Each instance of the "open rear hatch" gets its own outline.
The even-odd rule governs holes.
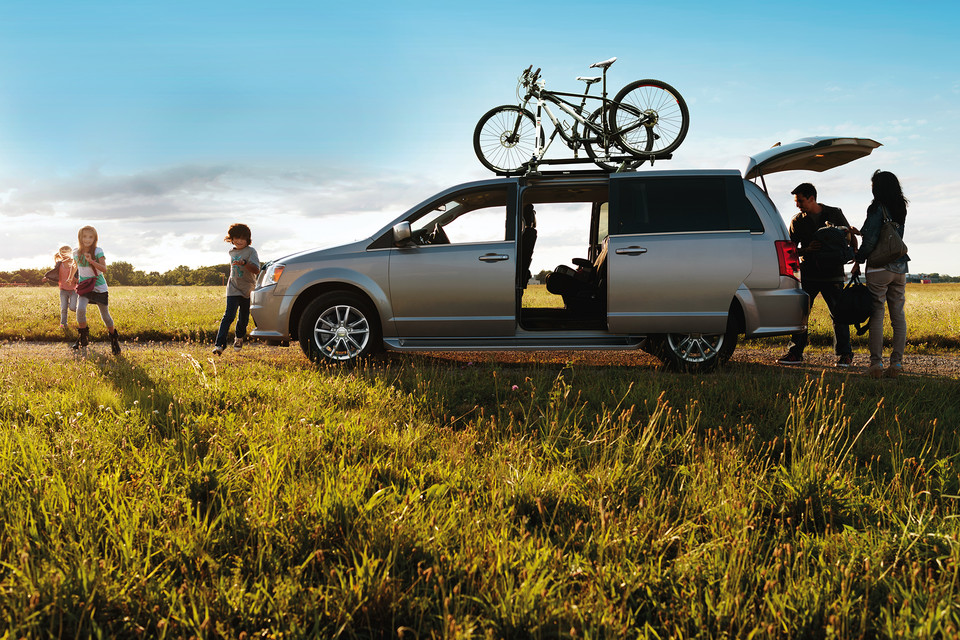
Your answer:
[[[745,179],[764,181],[762,176],[777,172],[795,170],[825,171],[868,155],[881,144],[871,139],[830,137],[808,137],[783,145],[779,144],[750,158],[744,174]]]

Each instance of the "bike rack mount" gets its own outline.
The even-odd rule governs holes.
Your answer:
[[[532,159],[524,164],[521,172],[506,172],[499,171],[495,174],[501,176],[524,175],[543,175],[539,170],[539,165],[584,164],[595,164],[594,159],[587,157],[580,158],[553,158],[536,160]],[[605,173],[617,173],[635,170],[646,162],[650,162],[651,168],[657,160],[667,160],[672,158],[672,153],[657,154],[642,158],[630,155],[612,156],[600,160],[612,163],[619,163],[619,168],[612,172],[605,171],[598,167],[599,170]]]

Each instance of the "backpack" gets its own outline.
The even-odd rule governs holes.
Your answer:
[[[820,250],[813,257],[819,267],[823,270],[835,269],[853,261],[856,255],[848,240],[848,229],[844,227],[839,227],[828,223],[816,231],[814,239],[820,242]]]

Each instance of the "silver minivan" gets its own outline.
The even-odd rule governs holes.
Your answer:
[[[805,327],[809,301],[799,285],[798,258],[782,218],[765,191],[764,174],[795,169],[825,170],[868,154],[880,144],[863,138],[807,138],[752,157],[744,175],[735,170],[650,170],[616,173],[572,172],[493,179],[454,186],[412,208],[367,239],[340,247],[296,253],[271,263],[261,273],[250,304],[256,328],[250,335],[278,345],[296,341],[313,361],[355,362],[378,350],[526,350],[645,349],[676,370],[705,371],[729,360],[740,335],[750,338],[789,334]],[[532,293],[530,266],[538,251],[538,231],[550,226],[544,211],[553,221],[573,211],[582,217],[581,256],[546,273],[547,296]]]

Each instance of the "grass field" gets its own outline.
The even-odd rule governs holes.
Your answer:
[[[224,293],[222,287],[111,287],[110,311],[122,333],[144,340],[213,340],[224,308]],[[935,284],[931,285],[907,285],[908,344],[911,350],[928,352],[943,349],[960,349],[960,284]],[[59,298],[55,287],[3,288],[4,303],[0,309],[0,340],[62,340],[65,335],[58,329],[59,315]],[[832,329],[823,299],[817,299],[810,320],[811,345],[827,345],[832,343]],[[563,306],[559,298],[548,293],[543,285],[532,285],[524,297],[525,306]],[[102,326],[98,313],[92,309],[88,314],[88,320],[95,334]],[[866,336],[854,337],[855,344],[866,346]],[[762,342],[786,343],[785,337]],[[886,331],[889,337],[890,328],[887,320]]]
[[[0,345],[0,638],[23,637],[494,637],[956,638],[960,633],[960,407],[955,380],[914,376],[878,381],[827,371],[817,378],[784,368],[743,366],[700,377],[636,367],[458,361],[427,356],[396,356],[353,370],[312,368],[298,350],[254,346],[213,360],[207,341],[221,312],[221,289],[119,290],[112,292],[111,310],[127,334],[168,321],[179,343],[129,349],[115,359],[101,343],[80,359],[59,345]],[[57,334],[23,310],[40,301],[36,290],[11,292],[0,314],[4,334],[51,339]],[[958,288],[944,287],[939,297],[911,287],[907,322],[956,325]],[[927,321],[918,311],[947,299]],[[56,323],[56,303],[42,304],[49,319]]]

